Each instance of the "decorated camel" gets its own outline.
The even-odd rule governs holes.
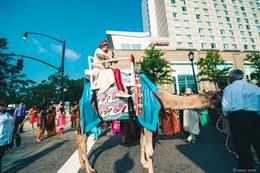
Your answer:
[[[144,74],[135,74],[134,67],[134,58],[132,56],[128,58],[120,58],[116,60],[130,60],[130,72],[121,72],[122,77],[125,89],[131,97],[127,98],[119,98],[115,96],[117,89],[114,83],[106,92],[99,92],[99,88],[95,88],[95,83],[91,71],[91,67],[94,63],[91,61],[91,57],[89,57],[90,70],[87,75],[90,75],[90,82],[86,84],[83,93],[83,95],[80,101],[80,110],[78,110],[77,129],[76,140],[81,168],[85,168],[86,173],[92,173],[97,171],[90,165],[88,160],[86,142],[91,130],[95,127],[101,125],[102,121],[121,120],[129,120],[131,116],[136,116],[139,122],[142,127],[140,140],[141,152],[140,160],[143,167],[147,169],[149,173],[153,173],[153,152],[154,152],[152,143],[153,139],[153,132],[155,132],[159,122],[159,112],[161,107],[175,109],[173,110],[188,109],[199,109],[206,108],[211,106],[211,98],[206,95],[176,96],[158,90],[157,86],[150,81]],[[102,62],[108,62],[113,60],[106,60]],[[164,103],[164,106],[160,105]]]

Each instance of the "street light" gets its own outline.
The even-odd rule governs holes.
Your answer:
[[[51,36],[44,34],[36,32],[25,32],[22,38],[24,40],[28,40],[29,33],[30,34],[40,35],[48,38],[49,38],[58,42],[62,44],[62,51],[61,62],[61,66],[59,70],[60,73],[61,71],[61,85],[60,96],[60,100],[63,101],[63,94],[64,90],[63,92],[64,84],[64,67],[65,51],[65,40],[60,40]]]
[[[198,93],[197,83],[195,74],[194,65],[193,60],[194,62],[194,54],[191,50],[188,55],[188,57],[191,62],[192,69],[193,73],[194,84],[195,88],[195,93]]]

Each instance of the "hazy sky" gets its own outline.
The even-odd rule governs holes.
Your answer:
[[[60,66],[61,62],[61,44],[50,39],[36,35],[30,35],[27,41],[22,40],[23,32],[37,32],[49,35],[61,40],[66,40],[65,74],[67,74],[72,78],[76,78],[83,77],[84,69],[87,68],[87,56],[93,55],[95,49],[98,45],[99,41],[106,39],[105,30],[124,31],[142,31],[141,4],[141,0],[53,0],[0,0],[0,37],[4,37],[8,39],[8,45],[9,49],[4,53],[13,53],[31,56],[48,62],[56,66]],[[32,60],[24,59],[24,71],[28,78],[38,82],[47,78],[51,74],[56,72],[56,70]]]

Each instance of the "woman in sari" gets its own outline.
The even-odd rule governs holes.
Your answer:
[[[55,108],[54,106],[49,106],[49,107],[46,112],[47,114],[47,125],[46,123],[47,137],[49,137],[55,135],[56,135],[56,131],[55,118],[56,117]]]
[[[47,117],[46,110],[48,107],[46,106],[42,106],[40,110],[40,113],[39,120],[37,125],[39,129],[37,137],[37,141],[40,142],[41,142],[42,139],[46,128],[47,120],[46,115]]]
[[[37,106],[33,106],[29,111],[28,115],[29,113],[29,122],[31,123],[31,127],[33,133],[34,131],[34,123],[37,123],[38,121],[38,110]]]
[[[64,134],[64,129],[67,123],[66,120],[66,113],[65,111],[63,102],[59,102],[61,103],[57,105],[56,108],[56,114],[58,123],[57,124],[59,130],[58,131],[58,135],[60,135]]]

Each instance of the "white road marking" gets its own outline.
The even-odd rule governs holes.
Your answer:
[[[80,168],[79,158],[77,149],[72,155],[66,162],[58,171],[57,173],[77,173]],[[94,139],[94,135],[92,134],[88,137],[87,144],[87,154],[89,153],[95,142]]]

